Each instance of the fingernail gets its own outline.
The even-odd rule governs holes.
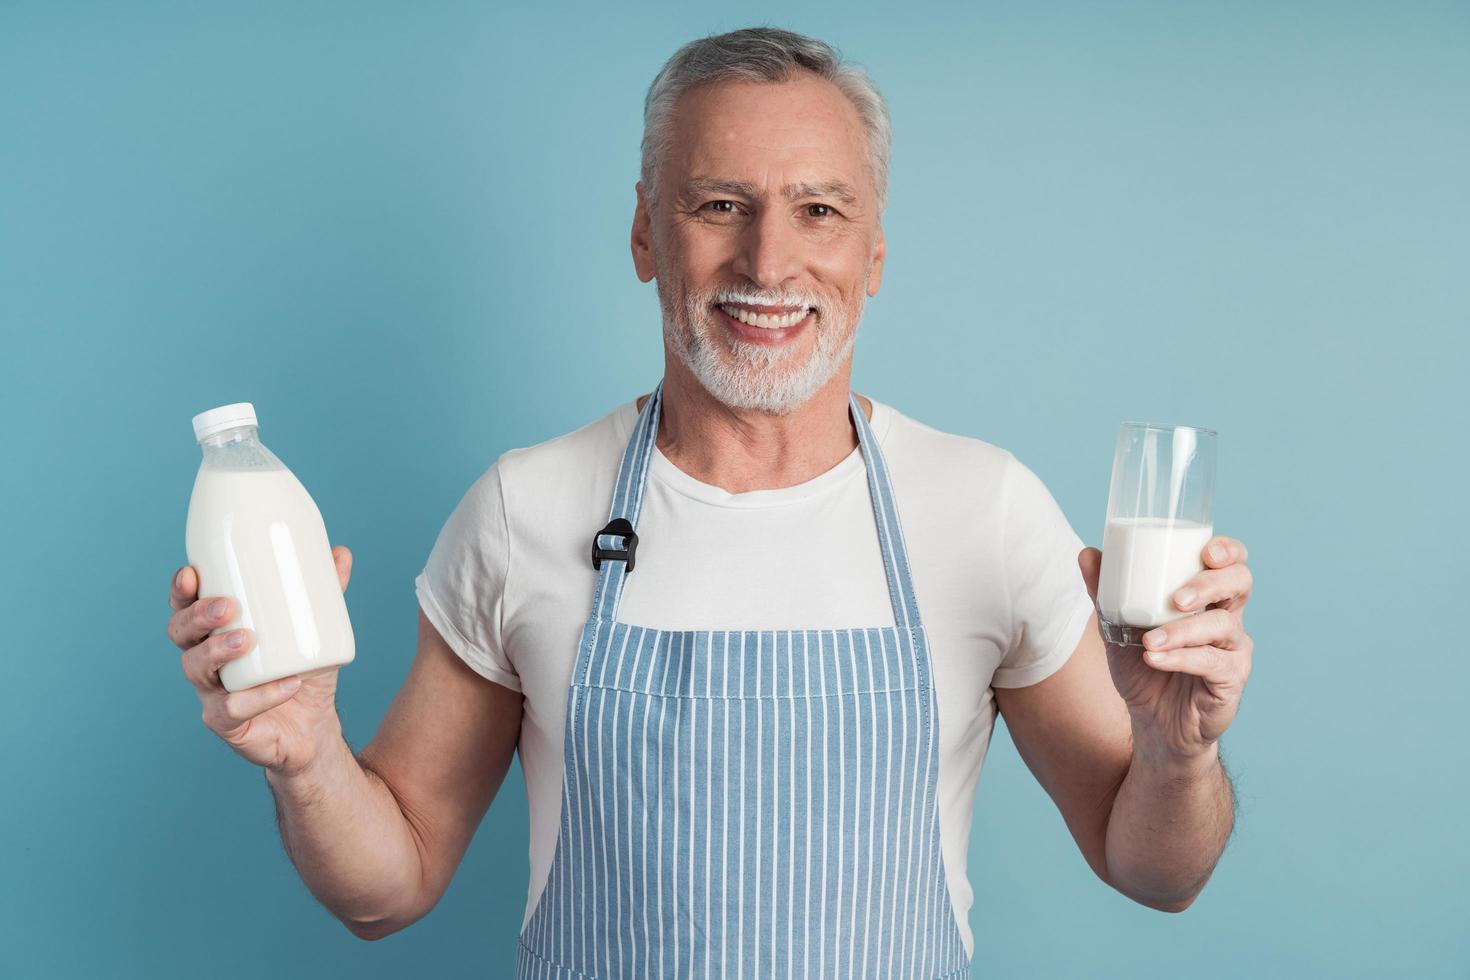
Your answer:
[[[1217,561],[1223,561],[1226,557],[1224,548],[1220,545],[1216,544],[1211,546],[1210,553],[1213,560]]]
[[[181,568],[176,574],[174,585],[176,589],[182,591],[182,581],[183,571]]]
[[[1143,639],[1146,644],[1152,646],[1158,646],[1163,644],[1167,637],[1167,630],[1156,629],[1149,632],[1144,635]]]
[[[301,680],[299,676],[293,676],[283,680],[281,684],[282,689],[289,691],[294,690],[300,686]]]
[[[223,617],[226,611],[226,602],[223,600],[216,600],[209,605],[208,610],[208,614],[211,619],[219,619]]]
[[[245,637],[242,632],[237,631],[230,634],[226,642],[228,647],[232,649],[237,649],[243,646]]]
[[[1178,591],[1175,596],[1177,604],[1182,608],[1187,608],[1194,602],[1196,595],[1193,589],[1185,588]]]
[[[1164,661],[1167,655],[1163,652],[1158,651],[1154,651],[1147,654],[1150,661],[1157,663]]]

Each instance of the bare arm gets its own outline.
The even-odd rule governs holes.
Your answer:
[[[1058,808],[1089,865],[1102,881],[1139,903],[1165,912],[1187,909],[1204,886],[1221,853],[1232,822],[1228,782],[1215,754],[1200,769],[1183,772],[1164,764],[1152,746],[1135,740],[1130,714],[1111,677],[1105,648],[1094,613],[1069,661],[1042,682],[1023,688],[995,688],[996,701],[1021,756]]]
[[[1184,911],[1203,889],[1223,851],[1234,823],[1234,797],[1217,750],[1188,767],[1148,752],[1136,734],[1132,762],[1112,808],[1106,836],[1107,865],[1114,887],[1143,903],[1167,911]]]
[[[522,714],[522,695],[475,673],[448,646],[420,610],[418,652],[407,679],[371,742],[354,758],[338,727],[308,768],[289,776],[267,768],[267,780],[274,794],[282,838],[289,855],[311,892],[358,937],[375,940],[405,927],[425,915],[441,899],[476,829],[505,777],[518,741]]]
[[[1132,749],[1129,712],[1111,683],[1095,612],[1084,629],[1081,641],[1063,666],[1039,683],[1019,688],[994,687],[995,700],[1020,756],[1054,802],[1087,863],[1102,881],[1110,883],[1106,855],[1107,826],[1113,802],[1126,776]]]

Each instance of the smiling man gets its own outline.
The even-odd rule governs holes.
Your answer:
[[[371,743],[354,758],[333,710],[336,672],[226,695],[213,672],[236,652],[206,635],[214,622],[188,568],[177,577],[171,630],[213,729],[268,773],[288,851],[313,892],[360,937],[378,938],[416,921],[438,902],[518,748],[529,794],[531,875],[518,952],[523,977],[964,977],[974,955],[967,853],[975,789],[998,712],[1098,878],[1137,902],[1168,912],[1187,908],[1208,880],[1232,827],[1232,793],[1217,750],[1250,670],[1251,642],[1241,622],[1251,585],[1242,544],[1226,537],[1207,544],[1186,619],[1170,624],[1150,650],[1104,645],[1094,615],[1099,552],[1082,544],[1040,479],[1009,452],[981,440],[940,432],[850,388],[851,357],[865,302],[882,284],[889,127],[884,103],[867,76],[815,39],[762,27],[694,41],[672,56],[649,89],[631,252],[639,279],[657,282],[666,352],[660,383],[571,434],[502,455],[471,487],[445,525],[418,580],[420,647],[407,682]],[[336,549],[344,589],[351,556]]]

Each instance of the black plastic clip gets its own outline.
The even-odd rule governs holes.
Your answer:
[[[592,548],[592,562],[594,569],[600,569],[602,559],[626,561],[626,572],[631,573],[634,568],[634,561],[638,539],[630,522],[624,518],[617,518],[612,520],[600,531],[594,537]],[[626,546],[622,549],[603,549],[598,545],[599,538],[604,535],[620,536],[626,539]]]

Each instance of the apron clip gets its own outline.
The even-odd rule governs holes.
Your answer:
[[[624,518],[615,518],[594,536],[591,555],[594,569],[600,569],[602,559],[626,561],[626,572],[630,574],[634,567],[634,560],[638,539],[630,522]],[[621,537],[626,538],[626,547],[622,549],[604,549],[599,546],[599,539],[605,535]]]

